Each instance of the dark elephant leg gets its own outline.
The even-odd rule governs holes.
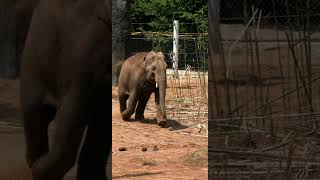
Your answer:
[[[130,95],[124,94],[123,95],[119,95],[120,110],[121,113],[126,110],[127,106],[126,108],[126,101],[128,100],[129,96]]]
[[[127,109],[126,109],[122,112],[122,116],[123,120],[129,120],[132,115],[134,114],[136,107],[138,99],[138,95],[139,95],[138,91],[136,89],[134,90],[130,93],[130,95],[128,99],[128,105]]]
[[[25,135],[26,147],[26,160],[29,167],[31,167],[34,162],[43,155],[47,153],[49,149],[48,144],[48,127],[49,123],[53,120],[55,113],[56,109],[50,105],[46,105],[42,104],[44,92],[44,88],[40,88],[42,87],[40,82],[35,80],[33,81],[26,82],[24,78],[31,78],[29,75],[22,77],[21,84],[21,99],[23,118],[24,131]],[[33,88],[37,86],[39,88]]]
[[[143,120],[144,118],[144,113],[148,100],[149,102],[150,96],[152,92],[148,93],[150,92],[145,92],[147,93],[141,93],[143,94],[139,97],[139,101],[135,112],[135,119],[139,119]]]
[[[56,52],[55,53],[56,32],[55,23],[52,23],[52,17],[47,13],[41,14],[40,8],[36,8],[32,21],[30,25],[29,34],[25,43],[22,57],[23,59],[21,66],[21,77],[20,81],[21,85],[21,100],[24,122],[24,126],[26,142],[27,160],[29,166],[33,166],[34,162],[38,160],[40,156],[48,153],[48,125],[53,118],[56,110],[51,106],[42,104],[45,95],[46,87],[45,83],[43,83],[43,74],[38,71],[39,63],[36,61],[39,59],[41,63],[45,63],[55,56]],[[41,29],[36,27],[41,26]]]
[[[40,104],[38,105],[34,105],[31,107],[25,110],[24,111],[23,116],[24,114],[24,123],[27,151],[26,156],[29,167],[32,167],[32,164],[38,159],[49,151],[48,140],[48,127],[49,123],[53,120],[56,109],[53,107],[49,105],[44,105]]]
[[[55,118],[56,126],[57,127],[54,131],[54,136],[52,145],[48,153],[35,162],[32,167],[32,172],[35,180],[61,180],[68,171],[74,166],[76,159],[77,153],[87,121],[88,117],[86,113],[85,107],[82,106],[81,99],[82,96],[76,92],[69,92],[65,98],[64,102],[57,113]]]
[[[111,140],[109,140],[108,133],[111,133],[104,128],[108,127],[107,122],[104,118],[99,118],[98,121],[102,120],[106,123],[93,122],[88,125],[88,128],[85,141],[82,147],[81,153],[78,161],[77,180],[92,180],[90,179],[99,180],[106,180],[106,168],[108,157],[111,152]],[[107,168],[111,168],[110,166]]]

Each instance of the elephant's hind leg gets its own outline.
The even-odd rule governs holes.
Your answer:
[[[148,91],[147,93],[143,93],[140,97],[139,100],[135,113],[135,119],[138,119],[143,120],[144,118],[144,113],[148,100],[149,102],[150,96],[152,92],[149,93]]]

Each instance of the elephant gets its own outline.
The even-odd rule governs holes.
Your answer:
[[[112,43],[112,35],[111,0],[39,0],[33,11],[32,16],[22,54],[20,78],[20,98],[26,146],[26,162],[31,171],[34,180],[61,180],[72,167],[77,165],[77,171],[76,175],[78,180],[106,180],[106,170],[108,158],[111,154],[111,120],[110,99],[111,95]],[[55,128],[49,134],[49,126],[51,122],[55,122]],[[49,145],[49,137],[53,138]]]
[[[167,65],[164,59],[163,53],[161,52],[149,51],[151,52],[141,52],[137,53],[129,58],[123,62],[120,72],[118,84],[118,93],[120,106],[120,110],[123,120],[128,121],[135,112],[135,119],[144,119],[144,111],[151,94],[154,92],[155,94],[155,99],[157,107],[157,115],[156,119],[159,126],[165,126],[167,121],[166,117],[165,100],[167,83],[166,78],[166,71]]]

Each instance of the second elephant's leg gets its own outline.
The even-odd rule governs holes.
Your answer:
[[[54,135],[52,144],[48,153],[44,155],[33,164],[32,168],[32,172],[35,180],[59,180],[63,179],[64,175],[74,166],[76,159],[77,153],[87,121],[88,117],[85,107],[82,106],[81,98],[82,96],[76,92],[71,92],[66,96],[64,101],[62,105],[56,115],[55,120],[56,125],[54,131]]]
[[[26,154],[27,158],[27,162],[30,168],[34,163],[34,162],[49,151],[48,138],[48,127],[49,123],[53,120],[53,117],[55,113],[55,108],[54,108],[49,105],[44,105],[40,104],[38,105],[34,105],[31,107],[27,109],[25,109],[23,114],[24,118],[25,138],[26,136],[27,152]]]
[[[149,101],[151,93],[147,92],[148,93],[141,93],[143,94],[139,97],[139,101],[135,112],[135,118],[138,119],[144,119],[144,112],[148,101]]]
[[[29,73],[23,76],[21,82],[21,98],[23,121],[25,137],[26,145],[26,160],[29,167],[31,167],[40,157],[44,155],[49,151],[48,138],[48,125],[53,119],[55,115],[56,109],[52,106],[43,104],[43,96],[45,93],[44,89],[40,82],[35,79],[31,79],[34,81],[27,81],[26,79],[30,78]]]
[[[121,111],[123,120],[129,120],[132,115],[133,115],[136,108],[137,103],[138,99],[138,96],[139,94],[137,90],[133,90],[130,94],[128,100],[128,104],[127,109],[125,109],[122,113]]]

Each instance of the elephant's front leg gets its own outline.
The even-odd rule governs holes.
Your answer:
[[[150,96],[152,92],[145,92],[144,94],[143,92],[139,98],[139,100],[135,113],[135,119],[139,119],[143,120],[144,118],[144,113],[148,100],[149,102]]]
[[[138,99],[138,96],[139,94],[137,89],[134,89],[130,94],[128,100],[128,105],[126,109],[122,112],[121,112],[123,120],[127,121],[128,120],[129,120],[132,115],[133,115],[136,108],[137,103]]]

